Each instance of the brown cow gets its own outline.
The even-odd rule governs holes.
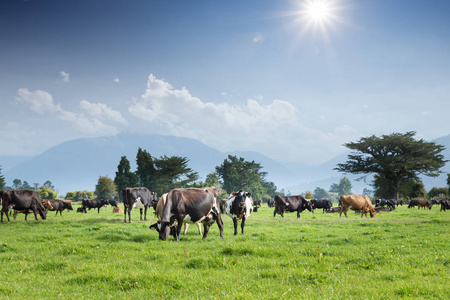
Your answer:
[[[351,209],[355,211],[360,210],[361,210],[361,219],[364,214],[365,215],[367,219],[367,212],[369,212],[371,217],[373,218],[375,216],[376,212],[373,206],[369,197],[361,195],[355,194],[351,195],[341,195],[340,200],[341,204],[342,204],[340,212],[340,219],[343,211],[345,215],[348,219],[347,213],[348,209]]]
[[[418,208],[419,210],[422,206],[425,210],[425,207],[428,207],[431,211],[432,206],[430,202],[428,201],[430,200],[424,199],[417,199]]]
[[[124,210],[117,206],[118,207],[114,207],[113,209],[113,213],[118,213],[123,214],[124,212]]]

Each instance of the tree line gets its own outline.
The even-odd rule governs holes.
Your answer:
[[[421,181],[419,175],[435,177],[442,173],[440,169],[448,162],[443,155],[444,146],[431,142],[426,142],[422,139],[418,140],[414,138],[416,133],[411,131],[403,134],[399,133],[393,133],[389,135],[363,137],[357,141],[343,144],[352,151],[349,155],[346,162],[338,164],[335,170],[345,173],[360,174],[360,180],[366,180],[369,175],[373,176],[372,184],[373,190],[364,189],[363,194],[376,198],[393,199],[410,199],[423,197],[434,198],[449,198],[450,174],[447,174],[447,187],[433,187],[428,193]],[[274,183],[265,179],[267,172],[262,171],[263,167],[259,163],[246,161],[242,158],[230,155],[213,171],[207,175],[205,181],[199,181],[199,174],[187,166],[190,159],[185,157],[164,155],[158,158],[154,157],[147,151],[139,148],[136,155],[136,171],[131,171],[130,162],[126,156],[122,156],[117,168],[114,180],[104,176],[100,176],[94,192],[86,191],[67,192],[66,199],[78,200],[95,197],[105,199],[121,197],[120,192],[124,187],[146,187],[160,194],[167,192],[174,188],[185,187],[201,187],[212,186],[222,188],[224,198],[233,191],[241,189],[248,190],[254,194],[254,199],[266,201],[278,194],[285,194],[283,189],[278,192]],[[5,179],[0,170],[0,189],[33,189],[38,191],[42,199],[54,199],[59,198],[51,182],[47,180],[41,187],[37,182],[31,186],[28,182],[15,179],[12,187],[6,186]],[[314,192],[308,191],[302,194],[306,198],[326,198],[337,200],[341,194],[350,194],[352,186],[348,179],[344,176],[339,183],[332,184],[328,191],[320,187],[315,188]]]

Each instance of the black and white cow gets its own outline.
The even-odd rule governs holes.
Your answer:
[[[251,197],[251,193],[240,190],[241,191],[231,193],[229,199],[226,201],[224,209],[225,209],[225,213],[233,219],[234,229],[234,235],[238,234],[237,226],[238,228],[238,221],[241,220],[241,224],[242,234],[244,234],[244,228],[246,219],[250,216],[254,209],[253,204],[253,200]]]
[[[223,224],[220,213],[220,199],[216,198],[213,193],[207,189],[193,188],[180,188],[171,190],[168,194],[163,210],[161,218],[157,223],[150,226],[150,229],[155,228],[159,233],[159,238],[165,241],[170,233],[174,235],[174,239],[178,242],[183,222],[199,223],[203,223],[204,229],[203,238],[206,238],[210,227],[216,221],[220,231],[220,238],[223,239]]]
[[[154,204],[158,202],[157,193],[153,191],[151,193],[146,187],[138,187],[134,188],[126,188],[122,190],[122,194],[124,203],[124,222],[126,222],[127,216],[128,211],[128,219],[131,224],[131,210],[134,208],[140,208],[140,220],[142,221],[143,208],[145,210],[144,215],[144,219],[146,222],[147,209]]]

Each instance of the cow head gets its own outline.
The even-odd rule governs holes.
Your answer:
[[[49,200],[41,200],[42,204],[43,204],[44,208],[49,210],[53,209],[53,208]]]
[[[73,210],[72,204],[68,202],[64,202],[64,204],[65,208],[69,211]]]
[[[311,213],[313,208],[310,202],[305,200],[302,202],[304,202],[303,205],[303,210],[306,209],[308,209]]]
[[[375,209],[372,207],[371,208],[370,206],[369,211],[371,218],[375,217],[376,213]]]
[[[173,226],[168,222],[161,222],[161,220],[158,220],[157,223],[150,225],[149,228],[151,230],[156,230],[159,234],[159,239],[162,240],[166,240],[169,235],[170,234],[174,236],[175,238],[176,231],[175,233],[176,228],[177,227]]]
[[[237,201],[237,204],[239,208],[240,211],[245,210],[247,197],[248,198],[252,199],[251,198],[252,193],[241,190],[237,192],[233,192],[231,195],[235,197],[235,200],[233,201]]]
[[[40,209],[38,208],[39,215],[40,215],[43,220],[46,220],[47,210]]]

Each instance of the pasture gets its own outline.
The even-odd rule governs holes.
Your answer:
[[[97,214],[93,209],[86,214],[76,213],[77,204],[71,212],[64,211],[62,217],[49,211],[46,220],[35,221],[31,214],[26,222],[22,213],[18,215],[17,220],[0,224],[0,251],[1,273],[0,298],[13,299],[78,299],[315,299],[404,299],[427,298],[448,299],[450,295],[449,283],[450,265],[450,212],[440,212],[437,205],[430,210],[407,209],[405,205],[392,212],[381,212],[373,219],[360,219],[360,214],[348,213],[350,219],[339,220],[339,214],[322,214],[321,210],[316,210],[315,214],[305,211],[298,220],[293,213],[286,213],[284,220],[278,215],[273,219],[273,210],[265,204],[246,221],[245,235],[234,236],[232,221],[228,216],[222,215],[224,222],[224,241],[220,240],[217,225],[213,225],[206,240],[198,236],[196,226],[190,226],[187,236],[181,236],[179,242],[158,240],[158,233],[147,228],[156,221],[151,208],[148,222],[139,221],[139,212],[135,208],[132,215],[133,223],[123,223],[123,214],[113,214],[111,206]]]

